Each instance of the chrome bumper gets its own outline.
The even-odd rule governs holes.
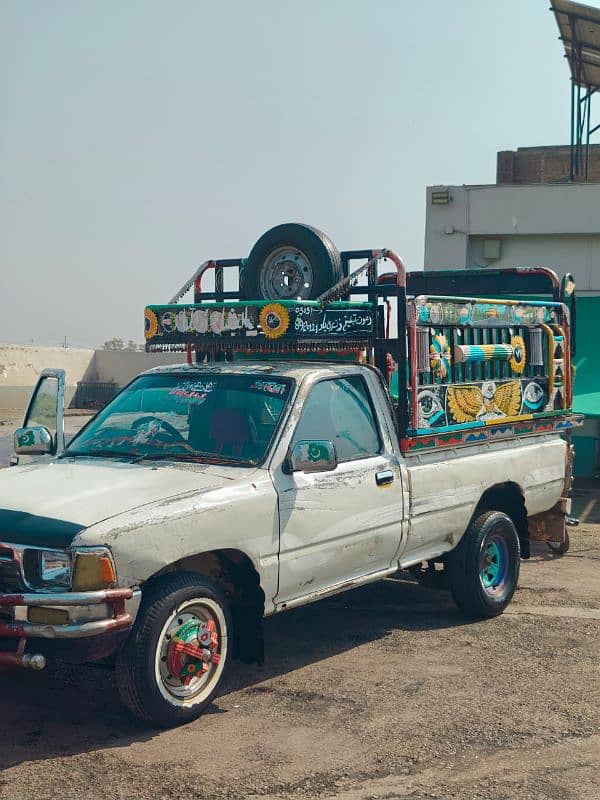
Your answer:
[[[2,611],[6,609],[12,613],[12,622],[0,622],[0,638],[8,637],[20,640],[16,653],[0,652],[0,666],[22,666],[42,670],[45,663],[43,656],[31,656],[24,653],[25,641],[30,638],[57,639],[78,639],[110,633],[132,627],[142,594],[139,589],[104,589],[94,592],[33,593],[27,594],[0,594],[0,620]],[[101,619],[64,624],[31,623],[19,618],[29,608],[47,606],[59,609],[94,606],[104,605],[108,614]]]

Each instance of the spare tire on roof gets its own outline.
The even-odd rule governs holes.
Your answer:
[[[295,223],[285,223],[272,228],[261,236],[254,246],[246,262],[241,280],[240,293],[243,299],[265,299],[274,300],[315,299],[343,277],[340,254],[327,235],[317,229],[307,225]]]

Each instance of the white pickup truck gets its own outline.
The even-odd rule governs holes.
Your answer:
[[[399,432],[397,405],[381,369],[353,361],[303,361],[271,359],[225,360],[156,368],[136,377],[62,449],[64,373],[50,370],[41,377],[15,445],[19,464],[0,473],[0,663],[42,668],[50,656],[93,660],[115,655],[119,690],[126,705],[139,717],[155,725],[171,726],[196,718],[213,698],[231,659],[261,660],[262,618],[412,568],[421,580],[438,580],[450,589],[459,607],[472,616],[489,617],[502,613],[516,590],[521,556],[529,556],[529,541],[561,526],[568,509],[570,447],[562,436],[569,413],[551,415],[544,429],[512,410],[511,432],[495,438],[507,400],[481,391],[471,428],[480,438],[459,441],[448,415],[433,448],[421,424]],[[430,420],[438,384],[425,385],[419,415]],[[262,331],[269,323],[267,314],[288,315],[263,300]],[[250,306],[235,317],[245,320],[244,344],[253,319]],[[304,317],[318,312],[307,300],[296,303]],[[207,331],[178,331],[200,337],[206,348]],[[163,312],[157,311],[165,330],[173,327]],[[432,344],[431,368],[440,361]],[[303,347],[302,335],[293,342],[295,352]],[[161,334],[153,325],[148,338]],[[529,401],[540,400],[531,388]]]

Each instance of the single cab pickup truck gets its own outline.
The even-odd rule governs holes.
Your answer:
[[[495,617],[505,609],[517,587],[521,557],[528,557],[531,538],[561,543],[569,503],[571,447],[565,434],[577,421],[569,410],[568,306],[562,300],[494,301],[431,293],[425,282],[446,279],[421,273],[413,279],[427,294],[406,294],[407,277],[400,260],[389,251],[359,251],[367,266],[353,273],[309,246],[320,232],[300,226],[271,241],[250,280],[251,259],[207,263],[210,270],[235,265],[240,271],[240,296],[224,298],[217,271],[214,291],[204,298],[198,272],[194,275],[195,303],[148,307],[145,312],[148,349],[183,349],[187,363],[154,368],[135,378],[64,447],[63,424],[64,372],[52,369],[41,375],[21,429],[15,433],[15,466],[0,472],[0,663],[42,668],[47,658],[114,659],[120,696],[134,714],[153,725],[173,726],[196,718],[214,698],[231,659],[262,660],[262,618],[411,568],[418,579],[449,589],[460,608],[470,616]],[[501,277],[522,294],[554,285],[549,276],[512,271]],[[372,266],[386,257],[396,265],[395,274],[379,276]],[[398,336],[389,335],[390,296],[396,299]],[[333,273],[319,286],[319,256],[326,258]],[[360,290],[360,275],[366,275],[366,302],[346,299]]]

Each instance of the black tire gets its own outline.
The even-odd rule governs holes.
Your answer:
[[[240,282],[240,294],[243,299],[291,300],[296,299],[315,299],[343,277],[340,254],[328,236],[317,229],[307,225],[295,223],[285,223],[272,228],[259,238],[248,257]],[[278,257],[282,278],[280,283],[275,277],[280,274],[277,264]],[[284,284],[283,271],[285,271],[289,282]]]
[[[498,511],[486,511],[472,521],[456,549],[450,555],[448,559],[451,592],[459,608],[468,614],[483,618],[496,616],[502,613],[510,602],[517,587],[520,567],[520,547],[518,535],[514,523],[508,515]]]
[[[215,696],[230,660],[232,635],[231,615],[225,595],[217,585],[203,576],[190,573],[175,573],[164,577],[143,592],[142,603],[130,636],[117,656],[116,671],[117,685],[123,702],[137,718],[159,727],[172,727],[189,722],[199,717]],[[208,664],[206,673],[195,673],[200,663],[185,655],[173,657],[180,659],[177,663],[195,674],[188,675],[192,689],[188,690],[178,678],[162,674],[169,671],[171,655],[160,655],[164,646],[168,648],[175,637],[167,626],[171,620],[178,634],[183,629],[184,617],[189,616],[189,630],[194,628],[194,614],[199,615],[204,608],[208,619],[215,617],[218,643],[209,645],[219,657],[219,664]],[[171,695],[171,691],[178,692],[196,691],[195,695],[188,698]],[[168,686],[166,677],[171,677],[173,686]],[[196,647],[203,647],[196,637]],[[207,629],[196,627],[205,634]]]

